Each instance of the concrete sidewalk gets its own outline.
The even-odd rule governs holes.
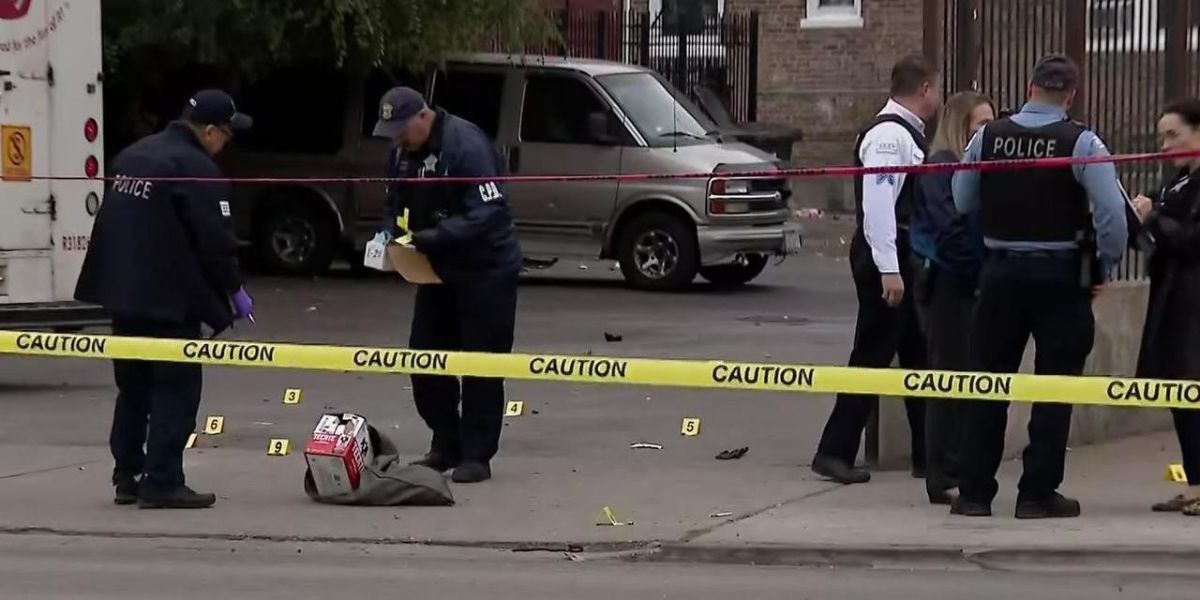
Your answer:
[[[1011,518],[1019,463],[1006,463],[996,517],[985,519],[952,518],[946,509],[925,504],[922,484],[900,472],[878,473],[871,484],[843,487],[814,479],[806,469],[738,462],[686,463],[659,458],[654,451],[631,451],[607,461],[510,456],[497,464],[497,479],[477,486],[454,486],[458,506],[439,508],[359,508],[322,506],[307,500],[301,488],[303,457],[270,458],[244,449],[205,449],[188,451],[189,480],[199,489],[215,488],[221,498],[216,508],[200,511],[145,511],[111,504],[108,457],[101,447],[0,448],[0,533],[54,533],[62,535],[342,541],[353,543],[411,543],[577,551],[644,550],[643,559],[768,564],[808,564],[1040,569],[1045,567],[1195,573],[1200,555],[1200,519],[1150,513],[1149,505],[1184,489],[1163,481],[1163,468],[1177,456],[1172,435],[1153,435],[1071,452],[1065,492],[1083,501],[1084,517],[1072,520],[1031,522]],[[595,526],[596,515],[607,504],[628,527]]]

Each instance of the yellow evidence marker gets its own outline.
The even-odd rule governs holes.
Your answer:
[[[617,519],[612,509],[608,506],[604,506],[597,517],[596,526],[624,526],[633,525],[633,521],[627,522],[622,522]]]
[[[1188,481],[1186,473],[1181,464],[1168,464],[1165,475],[1165,480],[1169,482],[1187,484]]]
[[[291,450],[290,440],[286,439],[271,439],[268,448],[267,454],[270,456],[285,456],[290,454]]]
[[[301,402],[303,391],[298,388],[290,388],[285,390],[283,398],[283,404],[288,405],[295,405]]]
[[[515,417],[522,416],[524,411],[524,401],[510,401],[506,403],[505,416],[508,417]]]
[[[193,432],[190,435],[185,446],[185,449],[189,449],[193,448],[198,438],[197,434]]]
[[[223,433],[224,420],[224,416],[207,416],[203,432],[207,435],[217,435]]]
[[[681,433],[682,435],[692,437],[700,435],[701,427],[701,420],[698,418],[685,418],[682,423]]]

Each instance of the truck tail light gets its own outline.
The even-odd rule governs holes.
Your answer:
[[[95,178],[99,173],[99,160],[94,156],[89,156],[85,162],[85,173],[88,178]]]
[[[85,123],[84,130],[85,139],[90,143],[95,142],[99,133],[99,125],[97,120],[93,118],[89,118]]]

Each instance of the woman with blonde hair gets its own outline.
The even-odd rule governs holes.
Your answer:
[[[929,368],[941,370],[966,370],[970,368],[969,331],[978,277],[984,255],[983,239],[975,218],[960,215],[955,207],[951,189],[952,171],[920,175],[910,229],[914,260],[918,262],[915,296],[920,320],[926,336]],[[926,408],[926,485],[929,499],[932,504],[949,505],[954,497],[962,437],[960,405],[957,401],[929,399]],[[943,107],[927,163],[958,163],[971,137],[984,125],[995,118],[994,107],[989,99],[975,92],[960,92],[951,97]]]

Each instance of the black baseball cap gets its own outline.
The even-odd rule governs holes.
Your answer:
[[[181,118],[198,124],[220,126],[227,126],[236,131],[249,129],[253,124],[253,119],[248,115],[238,112],[232,97],[227,92],[217,89],[207,89],[196,92],[186,103]]]
[[[1055,54],[1044,57],[1035,65],[1031,81],[1034,86],[1043,89],[1053,91],[1071,91],[1077,88],[1079,77],[1079,70],[1074,61],[1065,55]]]
[[[414,89],[407,87],[395,87],[384,94],[380,102],[378,120],[373,133],[375,137],[394,139],[400,136],[411,119],[419,114],[427,105],[422,95]]]

